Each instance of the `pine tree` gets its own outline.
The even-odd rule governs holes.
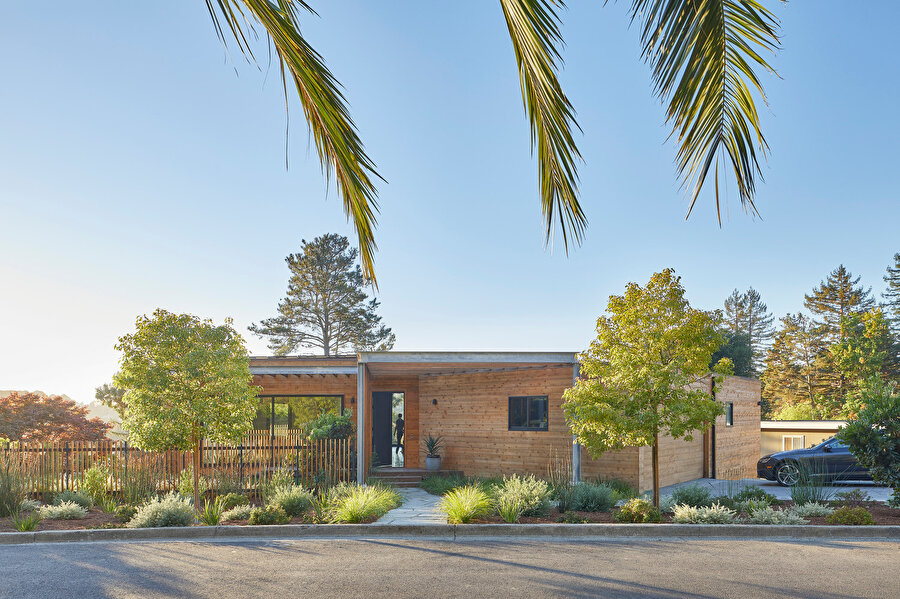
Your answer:
[[[768,310],[767,305],[762,301],[759,293],[752,287],[742,294],[736,288],[725,301],[725,329],[734,335],[745,335],[751,351],[751,373],[755,374],[761,371],[765,361],[766,350],[774,335],[773,316]]]
[[[393,346],[395,336],[376,313],[379,303],[374,298],[369,299],[363,288],[364,282],[361,268],[356,262],[358,251],[350,246],[346,237],[335,234],[327,234],[308,242],[302,239],[302,253],[291,254],[285,259],[291,273],[286,297],[278,304],[278,316],[264,320],[249,327],[252,332],[269,340],[269,348],[279,355],[291,353],[299,347],[319,348],[327,356],[350,350],[388,350]]]
[[[900,342],[900,253],[896,253],[893,258],[894,262],[893,266],[887,266],[887,274],[883,277],[887,287],[883,295],[885,301],[886,315],[891,319],[893,329]]]
[[[774,335],[774,341],[767,353],[764,372],[762,376],[764,405],[769,415],[775,414],[787,407],[808,404],[820,411],[824,409],[823,403],[825,399],[822,394],[828,389],[819,374],[825,349],[821,328],[814,325],[808,317],[798,313],[794,315],[788,314],[781,319],[782,328]]]

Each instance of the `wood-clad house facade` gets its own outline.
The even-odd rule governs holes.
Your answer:
[[[255,384],[262,387],[263,402],[275,403],[289,397],[333,397],[334,405],[355,415],[358,464],[370,464],[373,446],[383,448],[384,431],[389,430],[399,401],[405,422],[404,467],[424,467],[421,439],[430,434],[443,437],[442,469],[461,471],[469,475],[532,474],[546,477],[551,461],[570,461],[575,479],[619,478],[643,489],[650,487],[650,448],[631,448],[594,459],[573,441],[562,412],[562,396],[579,372],[575,353],[541,352],[362,352],[357,355],[332,357],[257,357],[250,360]],[[665,485],[706,476],[737,478],[754,476],[759,447],[759,381],[730,376],[716,391],[716,398],[731,405],[731,417],[718,418],[715,429],[688,442],[665,439],[661,441],[661,484]],[[274,408],[268,422],[273,428],[276,420]],[[365,468],[357,469],[360,482],[365,478]],[[384,461],[384,448],[375,455]]]

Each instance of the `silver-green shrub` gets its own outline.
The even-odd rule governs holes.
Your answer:
[[[521,516],[538,516],[546,514],[549,510],[550,506],[549,502],[550,490],[547,482],[536,478],[532,475],[520,477],[514,474],[504,478],[502,483],[493,487],[492,492],[495,503],[515,501],[521,504],[522,508]]]
[[[42,504],[38,501],[31,499],[25,498],[21,503],[19,508],[21,512],[34,512],[40,509]]]
[[[675,488],[672,493],[674,504],[682,504],[694,507],[704,507],[711,506],[714,502],[711,492],[709,488],[696,484]]]
[[[125,526],[129,528],[149,528],[162,527],[189,526],[194,523],[194,511],[191,501],[175,493],[170,493],[164,496],[154,498],[139,507],[133,518]]]
[[[64,503],[75,503],[87,510],[92,507],[93,503],[90,497],[88,497],[85,493],[68,490],[57,493],[54,497],[52,505],[61,505]]]
[[[673,507],[673,521],[677,523],[704,524],[726,524],[734,522],[736,518],[736,512],[728,507],[715,503],[711,506],[706,506],[696,507],[684,504],[678,504]]]
[[[87,509],[76,503],[67,501],[56,505],[46,505],[39,508],[38,513],[42,519],[64,519],[68,520],[75,519],[81,519],[85,517],[87,513]]]
[[[583,483],[576,485],[573,489],[570,501],[570,509],[577,511],[600,512],[610,511],[614,506],[618,498],[616,492],[609,486],[602,484]]]
[[[747,521],[752,524],[775,525],[797,525],[806,524],[809,522],[795,513],[788,511],[777,510],[769,506],[751,512]]]
[[[826,505],[816,502],[812,502],[801,505],[795,505],[790,508],[791,512],[802,518],[819,517],[824,517],[829,515],[834,512],[834,509]]]
[[[252,506],[248,504],[244,505],[238,505],[226,511],[222,514],[222,521],[228,522],[229,521],[245,520],[249,519],[252,508]]]

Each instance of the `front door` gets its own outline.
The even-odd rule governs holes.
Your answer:
[[[372,466],[390,465],[392,456],[392,441],[391,437],[392,429],[392,392],[372,392],[372,441],[373,451]]]

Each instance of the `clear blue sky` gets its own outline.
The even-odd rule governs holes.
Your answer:
[[[515,349],[578,350],[585,347],[609,295],[666,267],[675,267],[697,307],[717,308],[733,288],[756,287],[777,317],[801,309],[804,294],[841,262],[880,293],[884,269],[900,246],[898,71],[894,42],[899,3],[837,1],[770,3],[782,21],[784,50],[774,62],[783,78],[766,78],[770,107],[762,114],[772,153],[757,197],[762,220],[744,215],[732,187],[725,226],[718,229],[710,196],[705,196],[689,222],[683,220],[687,205],[677,179],[663,110],[651,93],[648,68],[638,60],[637,31],[627,28],[626,3],[574,2],[565,15],[565,85],[582,125],[581,197],[590,221],[585,243],[567,257],[560,246],[544,251],[537,183],[513,56],[497,2],[313,1],[321,18],[307,17],[304,30],[344,85],[364,141],[388,183],[380,187],[377,268],[383,317],[398,335],[397,349]],[[296,102],[292,104],[289,171],[284,169],[285,117],[277,71],[266,72],[227,57],[215,35],[203,1],[89,2],[9,3],[0,10],[0,219],[0,389],[41,389],[87,402],[116,369],[115,339],[132,328],[135,317],[158,307],[235,320],[240,328],[272,314],[288,280],[283,258],[306,240],[331,230],[353,237],[335,193],[327,191]],[[246,334],[252,353],[266,353],[264,342]]]

